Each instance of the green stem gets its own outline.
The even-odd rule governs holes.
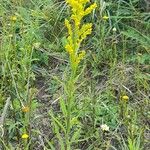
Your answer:
[[[66,150],[70,150],[71,148],[70,138],[71,124],[71,116],[72,106],[74,99],[74,86],[75,82],[74,84],[75,75],[75,71],[73,69],[71,72],[71,76],[69,81],[68,82],[68,92],[67,107],[67,122],[66,137]]]

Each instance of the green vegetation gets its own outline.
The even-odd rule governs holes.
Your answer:
[[[150,54],[150,24],[149,1],[133,0],[55,0],[0,0],[0,149],[5,150],[109,150],[150,150],[150,144],[149,139],[150,137]]]

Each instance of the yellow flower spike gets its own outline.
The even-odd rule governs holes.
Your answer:
[[[105,20],[108,20],[109,18],[109,17],[105,15],[106,16],[103,16],[104,21]]]
[[[88,13],[92,13],[90,12],[97,7],[96,3],[95,3],[91,5],[85,10],[84,11],[85,7],[85,5],[88,1],[89,3],[89,0],[66,0],[67,3],[72,7],[72,11],[73,13],[71,17],[71,19],[73,19],[75,23],[75,25],[77,28],[80,24],[81,20],[84,16],[90,14]]]
[[[71,25],[67,19],[65,19],[65,26],[66,26],[68,30],[68,34],[71,35],[72,35]]]
[[[84,24],[79,31],[79,36],[81,36],[82,34],[86,34],[85,33],[88,29],[92,29],[92,23],[86,23],[88,24]],[[89,32],[89,34],[90,34],[90,33]]]
[[[29,135],[25,133],[21,136],[22,139],[26,139],[29,138]]]
[[[17,17],[15,16],[13,16],[10,18],[12,21],[16,21],[17,19]]]
[[[84,15],[87,15],[91,13],[97,6],[97,4],[95,3],[93,4],[85,10]]]
[[[24,112],[25,113],[30,111],[30,110],[28,106],[24,106],[23,108],[22,106],[22,112]]]
[[[76,62],[76,64],[79,64],[80,62],[84,57],[86,53],[85,51],[81,51],[77,57]]]
[[[128,101],[129,99],[130,98],[126,95],[122,96],[122,98],[123,101]]]
[[[78,57],[80,60],[83,59],[86,53],[84,50],[80,52]]]
[[[82,42],[87,36],[88,35],[90,35],[92,31],[92,28],[90,28],[86,30],[81,36],[80,40],[78,41]]]
[[[80,38],[79,41],[80,44],[82,41],[83,40],[88,36],[86,35],[90,35],[92,31],[92,23],[86,23],[88,24],[84,24],[79,31],[79,33],[78,33]]]
[[[92,29],[92,23],[83,24],[83,25],[81,24],[83,17],[87,15],[92,12],[92,10],[96,8],[97,7],[96,3],[91,4],[90,6],[86,8],[86,3],[91,1],[89,0],[65,0],[67,4],[71,7],[72,13],[70,19],[72,21],[67,21],[69,20],[65,19],[65,26],[67,27],[68,31],[67,44],[65,47],[66,51],[69,53],[71,62],[71,65],[74,71],[75,70],[78,68],[78,65],[85,55],[85,51],[82,51],[80,54],[79,52],[81,43],[90,33],[91,35]]]

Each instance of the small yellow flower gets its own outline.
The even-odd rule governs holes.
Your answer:
[[[25,113],[30,111],[28,110],[30,110],[28,106],[24,106],[23,108],[22,106],[22,111]]]
[[[16,21],[17,19],[17,17],[16,16],[12,16],[11,19],[12,21]]]
[[[122,96],[122,100],[127,101],[129,100],[129,97],[127,95],[123,95],[125,96]]]
[[[26,139],[30,136],[29,135],[25,133],[25,134],[22,135],[22,139]]]
[[[109,18],[109,17],[105,15],[106,16],[103,16],[104,21],[105,20],[108,20]]]
[[[105,131],[109,131],[109,126],[105,125],[107,124],[102,124],[101,127],[102,130]]]

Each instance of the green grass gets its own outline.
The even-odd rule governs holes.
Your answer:
[[[74,103],[72,114],[73,118],[72,121],[73,127],[69,132],[72,142],[71,149],[92,150],[149,150],[150,145],[149,141],[150,99],[150,38],[150,15],[147,9],[147,4],[139,0],[130,0],[126,1],[120,0],[108,0],[104,1],[92,0],[92,3],[96,2],[98,6],[92,13],[84,18],[83,22],[93,22],[93,32],[82,43],[82,48],[86,50],[86,55],[79,67],[79,74],[77,77],[75,95],[76,99]],[[28,149],[26,150],[43,149],[48,150],[52,149],[63,150],[65,138],[65,122],[66,104],[64,100],[67,96],[64,88],[70,73],[69,64],[69,57],[64,48],[66,43],[67,31],[63,21],[70,16],[70,9],[63,0],[1,0],[0,7],[0,118],[5,117],[4,121],[0,121],[0,149],[12,150],[16,150]],[[109,131],[103,131],[101,127],[102,124],[109,126]],[[130,98],[126,103],[121,100],[124,94]],[[20,137],[25,133],[29,133],[29,138],[25,140]],[[21,110],[25,106],[29,107],[30,111],[25,113]],[[107,20],[103,19],[103,16],[109,16]],[[7,107],[7,102],[10,97],[10,103]],[[5,111],[6,105],[8,110]],[[16,19],[12,19],[15,15]]]

